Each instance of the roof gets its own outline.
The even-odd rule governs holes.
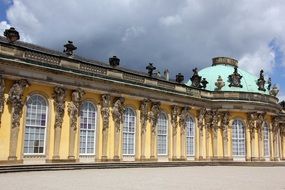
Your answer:
[[[237,69],[238,73],[242,76],[241,81],[242,88],[238,87],[230,87],[229,84],[230,84],[229,79],[229,75],[233,74],[234,70],[234,66],[227,64],[217,64],[219,65],[214,65],[210,67],[207,67],[199,71],[198,73],[202,78],[206,78],[208,82],[207,87],[206,85],[206,90],[215,91],[217,87],[215,85],[219,76],[221,76],[221,77],[225,83],[225,85],[220,91],[241,92],[249,92],[265,94],[269,94],[269,92],[267,88],[268,84],[265,85],[266,91],[258,90],[258,86],[257,83],[258,77],[243,70],[239,68]],[[191,86],[192,83],[190,79],[186,84],[186,85]]]

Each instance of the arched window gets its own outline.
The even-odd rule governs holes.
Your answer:
[[[94,155],[95,153],[96,132],[96,126],[97,112],[95,107],[92,102],[86,101],[82,104],[80,116],[80,154],[83,155]]]
[[[269,127],[267,123],[265,122],[264,121],[263,128],[263,132],[264,148],[264,155],[265,157],[269,157],[270,155],[270,145],[269,141],[270,143],[269,138]]]
[[[26,120],[24,143],[24,154],[44,154],[45,152],[45,146],[46,132],[47,120],[48,108],[46,100],[41,96],[39,95],[33,95],[28,99],[27,104]]]
[[[234,120],[232,126],[232,140],[233,156],[245,156],[245,129],[242,121],[240,120]]]
[[[124,117],[123,137],[123,155],[134,155],[135,153],[135,127],[136,119],[134,111],[130,108],[126,108],[125,110]]]
[[[187,156],[194,156],[195,152],[195,125],[194,120],[190,117],[188,117],[186,121],[186,134]]]
[[[159,118],[158,116],[157,129],[157,154],[160,155],[167,155],[167,142],[168,124],[167,117],[164,113],[160,113]]]

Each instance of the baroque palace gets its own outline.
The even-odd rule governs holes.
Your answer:
[[[174,80],[170,79],[167,69],[161,76],[151,62],[147,67],[147,74],[119,67],[120,59],[115,56],[110,58],[108,64],[83,58],[73,54],[76,48],[70,40],[66,45],[63,52],[55,51],[24,42],[19,41],[20,35],[13,27],[6,30],[0,40],[0,113],[1,117],[0,132],[0,164],[13,163],[77,162],[134,161],[277,161],[285,160],[285,115],[283,110],[285,102],[278,103],[277,95],[279,91],[275,85],[271,85],[271,79],[265,79],[262,69],[257,77],[239,68],[237,60],[225,57],[217,57],[212,59],[212,65],[201,70],[193,69],[193,74],[189,81],[184,82],[184,76],[179,72]]]

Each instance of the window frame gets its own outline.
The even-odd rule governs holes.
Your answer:
[[[196,140],[196,124],[194,119],[192,118],[194,117],[188,116],[186,122],[186,136],[185,134],[186,140],[186,153],[187,157],[195,157],[196,143],[195,144]],[[190,139],[193,138],[193,154],[189,154],[188,151],[188,138]],[[191,123],[192,120],[193,132],[193,136],[189,136],[191,135],[188,136],[188,128],[190,129]],[[190,123],[190,125],[187,124]]]
[[[262,125],[262,131],[263,135],[262,133],[263,139],[263,150],[264,156],[265,158],[269,158],[270,156],[271,147],[270,146],[270,127],[268,123],[269,122],[264,122]],[[266,152],[269,154],[266,154],[265,147],[265,130],[266,132],[265,128],[267,128],[267,147],[268,151]]]
[[[167,156],[169,154],[168,145],[168,135],[169,131],[168,133],[169,123],[168,123],[169,121],[167,115],[165,112],[160,112],[157,123],[156,128],[156,135],[157,141],[156,146],[157,156]],[[158,134],[158,129],[159,119],[161,115],[164,115],[165,116],[165,120],[166,126],[165,125],[166,131],[166,133],[164,134]],[[163,153],[159,154],[158,143],[159,136],[165,136],[166,141],[165,146],[165,153]]]
[[[136,152],[136,131],[137,127],[136,122],[137,121],[136,114],[133,108],[129,106],[125,108],[123,125],[122,134],[122,155],[127,157],[128,156],[135,156]],[[132,134],[133,136],[133,153],[124,153],[124,134],[125,132],[128,135]],[[125,121],[126,111],[129,110],[134,114],[132,115],[128,115],[128,128],[127,126],[128,130],[130,127],[130,120],[129,118],[132,117],[134,118],[134,132],[130,132],[130,130],[129,130],[126,132],[124,131],[125,125],[126,124]],[[128,149],[130,145],[129,144],[128,142],[127,144],[127,152],[129,152],[129,149]]]
[[[234,121],[233,119],[232,126],[232,156],[235,158],[244,158],[246,155],[246,128],[244,122],[240,119],[235,119]],[[235,124],[239,126],[237,126],[237,130],[236,135],[237,133],[237,138],[234,138],[234,128],[235,122],[239,122],[239,124]],[[242,140],[243,142],[243,146],[242,146],[244,154],[238,154],[241,152],[239,151],[241,146],[240,141]],[[237,154],[234,154],[234,140],[238,140],[236,141],[237,149]],[[240,135],[243,134],[244,137],[242,138],[240,138]],[[243,127],[243,132],[242,134],[241,131]]]
[[[93,102],[89,100],[86,100],[82,102],[80,112],[79,129],[79,156],[95,156],[96,154],[96,150],[97,132],[97,126],[98,110],[96,106]],[[94,108],[95,116],[94,121],[95,119],[94,125],[95,123],[94,129],[84,129],[82,130],[81,127],[82,115],[83,107],[85,103],[91,104]],[[94,141],[93,152],[91,153],[87,153],[88,147],[88,138],[87,131],[89,134],[89,131],[94,131]],[[85,153],[81,153],[81,131],[86,131],[85,139],[85,145],[84,150],[85,148]],[[88,110],[88,114],[90,111],[91,110]],[[86,124],[88,124],[87,122]]]
[[[48,121],[49,109],[49,105],[47,100],[43,95],[36,93],[31,95],[30,95],[27,100],[25,105],[26,107],[25,120],[24,118],[25,124],[24,128],[23,149],[23,155],[26,156],[36,156],[34,155],[42,156],[46,155],[46,151],[47,147],[46,148],[47,140],[47,135]],[[29,127],[40,128],[40,129],[44,128],[44,132],[43,147],[43,153],[26,153],[25,150],[26,133],[27,129],[27,116],[29,112],[28,105],[28,104],[31,99],[32,98],[37,96],[40,97],[45,103],[45,125],[44,127],[40,126],[33,125],[35,126],[30,125]],[[30,141],[29,139],[28,143]]]

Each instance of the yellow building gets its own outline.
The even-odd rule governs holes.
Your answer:
[[[5,37],[0,37],[0,113],[1,117],[0,132],[0,163],[89,162],[122,161],[191,161],[210,160],[247,161],[277,161],[285,159],[285,117],[276,97],[278,90],[275,86],[271,87],[271,81],[264,78],[262,70],[259,78],[240,69],[236,60],[224,57],[214,58],[212,65],[199,71],[193,69],[193,75],[189,81],[185,83],[183,75],[178,74],[175,80],[171,80],[167,71],[161,76],[153,72],[155,67],[151,64],[147,67],[149,73],[142,73],[119,67],[119,58],[112,57],[109,64],[82,58],[74,55],[75,48],[71,42],[65,45],[65,51],[62,53],[20,41],[17,31],[12,28],[4,32]]]

